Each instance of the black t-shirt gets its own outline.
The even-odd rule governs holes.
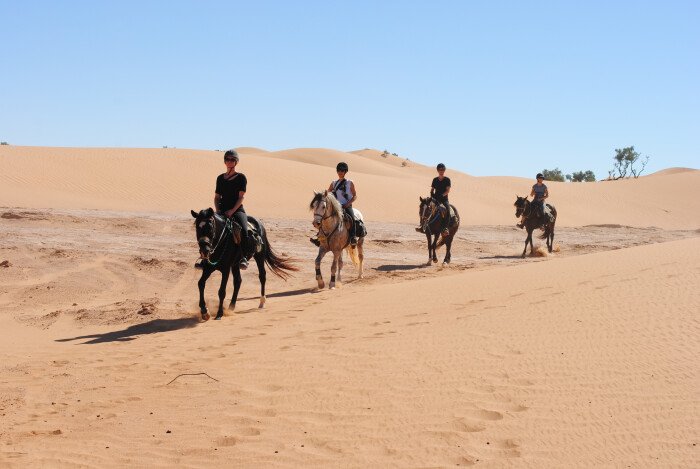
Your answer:
[[[226,179],[224,174],[218,175],[216,182],[216,188],[215,192],[221,196],[220,206],[222,211],[224,212],[233,208],[239,199],[239,192],[241,191],[245,192],[247,189],[247,177],[242,173],[237,173],[237,175],[231,179]],[[239,210],[243,210],[242,205]]]
[[[449,177],[444,177],[441,182],[438,177],[435,177],[432,182],[431,186],[434,190],[433,194],[434,198],[441,201],[447,201],[448,197],[443,195],[449,186],[451,188],[451,182]]]

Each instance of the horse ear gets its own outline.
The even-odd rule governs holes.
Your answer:
[[[207,216],[212,216],[214,213],[214,211],[210,206],[206,211]]]
[[[328,190],[326,190],[323,192],[323,196],[326,197],[328,194]]]
[[[198,213],[193,210],[191,210],[191,215],[194,216],[192,217],[196,219],[198,217]]]

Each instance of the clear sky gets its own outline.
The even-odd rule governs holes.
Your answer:
[[[700,1],[333,1],[62,1],[0,0],[0,140],[19,145],[162,147],[218,149],[251,145],[271,150],[301,147],[322,147],[346,150],[366,148],[386,149],[427,165],[441,162],[470,174],[532,176],[541,169],[559,167],[565,172],[592,169],[600,179],[611,169],[614,149],[632,145],[650,158],[649,172],[672,166],[700,167]]]

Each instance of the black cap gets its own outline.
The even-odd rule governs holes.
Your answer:
[[[227,150],[224,155],[224,159],[229,158],[235,158],[236,161],[239,161],[239,156],[236,150],[232,149],[228,150]]]
[[[544,178],[543,174],[542,173],[538,173],[536,176],[536,179],[540,178]]]
[[[443,163],[439,163],[436,168],[439,170],[441,169],[445,169],[446,168],[444,164]]]
[[[338,171],[343,171],[347,172],[349,169],[348,164],[344,162],[341,162],[337,164],[336,169]]]

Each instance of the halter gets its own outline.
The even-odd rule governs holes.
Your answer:
[[[425,218],[426,222],[422,225],[425,232],[432,233],[432,229],[431,231],[429,226],[439,219],[440,215],[438,208],[438,204],[432,198],[427,204],[429,208],[430,203],[433,203],[433,207],[429,215]]]

